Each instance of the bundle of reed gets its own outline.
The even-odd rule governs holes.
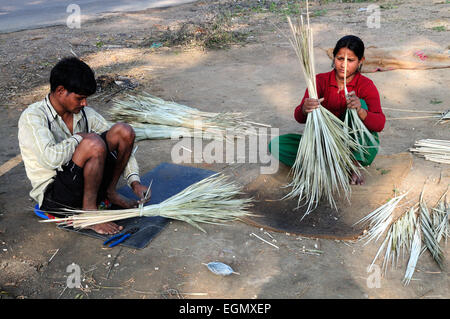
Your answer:
[[[291,170],[292,181],[289,185],[293,190],[283,198],[293,198],[298,197],[298,208],[302,200],[306,201],[307,209],[302,219],[315,208],[322,197],[326,197],[331,206],[337,209],[333,195],[342,191],[348,200],[351,192],[350,177],[353,172],[359,174],[359,170],[353,159],[352,149],[356,149],[357,145],[350,136],[343,122],[322,106],[319,106],[308,115],[304,131],[299,146],[295,162]],[[301,15],[300,22],[295,25],[288,19],[292,34],[289,40],[294,49],[299,60],[306,83],[310,98],[318,98],[317,93],[315,71],[314,67],[313,38],[312,30],[309,25],[309,12],[307,8],[307,22],[306,26]]]
[[[193,137],[202,137],[202,132],[198,134],[192,129],[184,127],[178,127],[163,125],[147,124],[135,123],[131,124],[134,130],[136,135],[135,140],[137,142],[142,140],[151,139],[176,139],[184,137],[186,138]]]
[[[135,132],[135,140],[136,142],[149,139],[155,140],[156,139],[168,139],[191,138],[197,138],[209,140],[231,140],[237,138],[245,138],[243,133],[236,135],[234,130],[224,132],[221,130],[216,130],[208,129],[204,131],[185,127],[179,127],[163,125],[132,123],[131,125]],[[254,130],[249,130],[244,134],[250,135],[254,135],[258,134],[260,137],[266,133],[257,132]]]
[[[223,136],[210,133],[185,127],[179,127],[163,125],[152,124],[144,123],[132,123],[130,124],[135,132],[135,142],[150,139],[154,140],[167,139],[192,138],[194,137],[199,138],[208,138],[212,139],[217,138],[223,139]],[[114,122],[108,121],[110,127],[114,125]]]
[[[349,132],[357,146],[357,150],[362,160],[365,160],[365,157],[368,153],[368,148],[375,148],[379,146],[379,144],[376,140],[372,134],[367,128],[358,115],[357,110],[347,108],[344,122],[346,124],[345,128],[348,132],[349,128],[351,128],[351,132]],[[344,89],[346,98],[348,97],[347,82],[346,76],[347,72],[347,53],[345,54],[344,69]],[[372,146],[368,146],[369,140]]]
[[[248,121],[243,119],[249,115],[239,112],[214,113],[201,111],[195,108],[169,101],[166,101],[145,92],[137,96],[127,95],[127,100],[121,100],[115,99],[113,107],[110,110],[110,114],[113,121],[123,121],[128,123],[135,127],[140,123],[140,128],[146,129],[146,133],[141,136],[153,136],[152,130],[159,129],[150,125],[145,128],[145,124],[160,125],[167,126],[163,129],[167,130],[170,127],[194,129],[207,132],[209,137],[219,136],[223,138],[227,135],[245,136],[254,133],[254,126],[265,127],[270,127],[270,125]],[[173,134],[167,134],[169,139]]]
[[[251,215],[247,210],[251,205],[251,198],[236,198],[243,193],[240,187],[226,176],[222,174],[217,173],[213,175],[189,186],[179,193],[158,204],[149,205],[138,208],[111,210],[86,211],[82,210],[66,210],[67,217],[44,220],[41,222],[55,222],[61,225],[70,226],[77,228],[85,228],[93,225],[125,219],[129,218],[147,216],[159,216],[184,221],[201,230],[204,231],[197,223],[221,224],[226,222],[235,220],[241,217]]]
[[[419,155],[423,157],[427,160],[440,163],[450,164],[450,140],[427,139],[423,139],[415,142],[414,148],[410,148],[410,151]]]

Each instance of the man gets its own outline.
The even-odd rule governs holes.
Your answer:
[[[60,211],[64,208],[76,208],[86,210],[96,210],[100,202],[106,200],[115,205],[125,208],[136,207],[139,202],[128,199],[117,193],[116,186],[122,173],[138,198],[144,198],[147,187],[140,183],[139,170],[136,160],[132,153],[135,135],[131,125],[120,123],[110,126],[103,117],[87,105],[87,97],[96,92],[96,83],[94,73],[88,65],[76,58],[65,58],[56,64],[51,71],[50,80],[51,92],[41,101],[30,105],[21,115],[18,126],[19,144],[27,175],[32,185],[30,196],[38,202],[40,209],[50,211]],[[114,223],[105,223],[90,227],[96,232],[102,234],[114,234],[123,229]]]

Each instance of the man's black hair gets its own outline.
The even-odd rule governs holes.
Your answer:
[[[364,44],[362,40],[358,37],[353,35],[348,35],[343,37],[337,42],[337,43],[333,51],[334,58],[341,48],[347,48],[353,51],[360,61],[364,55]]]
[[[94,94],[96,91],[97,86],[93,70],[84,62],[75,57],[70,57],[60,60],[52,69],[50,75],[50,80],[51,92],[54,92],[59,85],[61,85],[69,92],[88,96]]]

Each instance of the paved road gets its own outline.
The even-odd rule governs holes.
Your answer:
[[[77,13],[78,8],[81,15],[81,23],[85,19],[94,17],[100,13],[113,12],[136,11],[154,7],[161,7],[172,6],[196,1],[194,0],[96,0],[98,1],[90,0],[0,0],[0,33],[4,33],[53,25],[64,24],[68,22],[73,26],[77,20],[74,18]]]

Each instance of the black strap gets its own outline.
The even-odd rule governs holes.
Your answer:
[[[86,128],[86,133],[89,133],[88,121],[87,118],[84,108],[82,109],[81,110],[85,120]]]
[[[46,114],[47,121],[48,123],[48,127],[51,132],[51,124],[50,120]],[[52,114],[50,106],[49,106],[47,101],[48,95],[45,100],[47,108],[49,109],[50,114]]]

